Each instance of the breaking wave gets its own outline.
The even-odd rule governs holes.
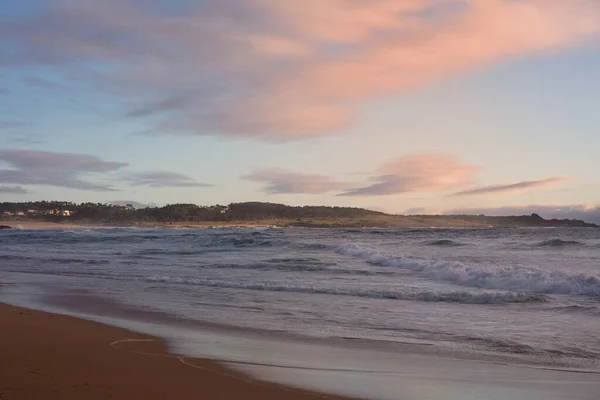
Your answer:
[[[416,259],[387,254],[380,251],[355,244],[346,244],[336,247],[336,253],[358,258],[370,264],[375,265],[393,267],[414,271],[427,278],[451,282],[460,285],[480,288],[519,291],[530,293],[596,296],[600,296],[600,276],[582,273],[570,273],[566,271],[548,271],[535,267],[511,266],[502,267],[497,266],[482,267],[462,264],[464,263]]]
[[[372,298],[377,299],[407,300],[414,301],[437,302],[473,304],[496,304],[519,303],[540,303],[549,300],[546,296],[538,294],[494,292],[474,293],[464,291],[450,292],[428,291],[402,291],[357,289],[349,288],[328,288],[294,285],[286,285],[275,282],[264,282],[246,283],[226,282],[208,279],[161,276],[146,277],[147,281],[156,283],[181,284],[207,287],[263,291],[301,293],[322,294]]]

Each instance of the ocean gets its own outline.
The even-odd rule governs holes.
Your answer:
[[[0,301],[108,320],[166,336],[176,350],[244,364],[238,368],[247,372],[250,363],[313,370],[343,364],[357,375],[364,368],[377,368],[376,357],[351,357],[356,366],[346,360],[335,364],[336,350],[362,351],[371,349],[381,355],[400,354],[530,368],[539,371],[577,371],[600,383],[600,244],[600,229],[543,228],[501,229],[323,229],[267,228],[161,229],[109,228],[62,230],[0,230]],[[253,369],[260,377],[324,390],[345,392],[316,382],[313,376],[285,376]],[[286,341],[332,349],[332,353],[298,350],[295,356],[280,356],[272,343]],[[246,337],[250,339],[199,350],[198,342],[190,341],[191,332],[210,333],[214,345],[219,337]],[[391,382],[379,398],[396,399]],[[395,368],[395,360],[378,363]],[[428,397],[409,396],[401,398],[439,398],[430,393]],[[443,389],[444,398],[453,398],[449,391]],[[350,387],[349,394],[362,394]],[[457,398],[471,398],[457,392]]]

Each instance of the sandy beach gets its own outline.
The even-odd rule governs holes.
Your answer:
[[[0,400],[41,399],[179,399],[194,398],[217,399],[288,399],[293,400],[326,398],[335,400],[342,398],[292,389],[278,385],[256,381],[228,371],[211,361],[188,358],[179,358],[167,353],[164,342],[152,337],[72,317],[42,312],[0,304]]]

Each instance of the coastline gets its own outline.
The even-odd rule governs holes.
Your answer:
[[[28,219],[18,220],[0,220],[0,225],[8,226],[14,229],[80,229],[103,228],[133,228],[154,229],[158,228],[187,229],[236,228],[269,228],[273,227],[284,228],[352,228],[356,229],[367,228],[377,228],[381,229],[394,228],[489,228],[486,225],[464,221],[427,220],[415,219],[405,217],[391,220],[384,219],[350,220],[315,219],[300,221],[285,219],[272,219],[249,221],[209,221],[187,222],[142,222],[120,223],[108,223],[81,221],[72,221],[66,220],[58,222],[42,221]]]
[[[334,400],[341,400],[345,398],[297,389],[253,379],[240,373],[233,372],[208,359],[181,357],[170,354],[163,340],[151,336],[74,317],[28,309],[0,303],[0,377],[0,400],[16,400],[36,398],[53,399],[120,399],[143,398],[151,399],[186,398],[199,395],[217,399],[274,399],[306,400],[323,398]]]
[[[219,366],[257,380],[319,392],[366,399],[390,400],[427,399],[460,400],[522,398],[530,400],[566,399],[597,400],[600,371],[598,342],[594,340],[600,321],[595,318],[599,309],[585,294],[597,290],[594,266],[600,237],[593,232],[542,230],[506,231],[421,229],[392,231],[353,229],[328,230],[291,228],[262,231],[252,229],[176,230],[125,229],[17,231],[0,234],[3,246],[0,256],[0,302],[93,321],[162,339],[172,354],[216,362]],[[485,275],[491,288],[506,277],[516,280],[506,292],[481,291],[468,280],[449,285],[464,266],[474,271],[469,279]],[[413,257],[428,273],[410,273],[412,266],[396,263],[396,256],[418,252],[422,258]],[[534,294],[545,283],[552,283],[553,290],[540,302],[516,291],[529,288]],[[496,260],[508,265],[525,258],[524,268],[496,270],[487,267]],[[147,342],[120,342],[124,350],[141,349]],[[564,261],[581,256],[583,261],[564,268]],[[422,277],[437,278],[421,287]],[[574,291],[572,296],[561,295],[561,291]],[[27,346],[15,359],[30,351]],[[105,339],[102,349],[111,351]],[[51,343],[41,348],[61,347]],[[546,272],[536,274],[542,264]],[[9,325],[0,319],[0,327]]]
[[[53,222],[25,220],[8,220],[4,221],[0,221],[0,225],[9,226],[13,229],[79,229],[106,228],[202,228],[221,227],[244,228],[252,228],[271,227],[275,224],[257,223],[221,223],[217,222],[189,223],[151,223],[123,224],[75,222]]]
[[[500,360],[464,359],[434,352],[430,354],[365,346],[360,341],[339,346],[302,339],[287,339],[263,332],[259,335],[206,329],[183,325],[172,326],[148,316],[131,319],[131,315],[104,318],[100,315],[73,310],[64,315],[61,306],[40,307],[20,301],[0,304],[0,400],[22,400],[34,398],[63,399],[115,399],[147,398],[151,399],[204,397],[212,399],[273,399],[307,400],[378,399],[385,400],[424,399],[462,400],[524,398],[530,400],[567,399],[591,400],[597,398],[598,372],[569,370],[551,367],[518,365]]]
[[[81,229],[94,228],[113,227],[113,225],[96,224],[88,223],[84,224],[72,223],[63,223],[42,221],[22,220],[8,220],[4,221],[0,221],[0,225],[9,226],[13,229]]]
[[[251,221],[213,221],[191,222],[156,222],[114,223],[106,223],[79,221],[72,221],[54,222],[30,220],[0,220],[0,226],[7,226],[13,229],[83,229],[106,228],[179,229],[241,228],[331,228],[364,229],[466,229],[513,228],[559,228],[564,226],[511,225],[507,224],[491,225],[455,220],[448,221],[444,220],[423,220],[407,218],[391,221],[379,221],[367,220],[349,221],[313,220],[301,222],[283,219]],[[582,227],[573,226],[577,229]]]

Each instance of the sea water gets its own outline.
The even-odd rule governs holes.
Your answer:
[[[374,386],[392,386],[400,377],[389,378],[389,374],[433,376],[445,362],[485,362],[494,365],[586,372],[585,382],[600,382],[600,322],[600,230],[588,228],[458,229],[344,229],[269,228],[153,229],[108,228],[65,230],[17,230],[0,232],[0,300],[119,320],[121,325],[153,322],[154,332],[173,339],[172,347],[182,352],[235,362],[232,366],[261,377],[315,388],[364,396],[366,381],[352,390],[360,371],[376,373],[369,382]],[[429,385],[430,394],[419,397],[418,390],[402,398],[452,398],[448,387]],[[334,388],[318,381],[332,374],[342,376]],[[376,398],[395,398],[393,386]],[[478,380],[469,374],[454,378],[470,383]],[[461,372],[483,369],[464,363]],[[516,385],[502,386],[501,397],[506,395]],[[229,342],[213,330],[229,331]],[[548,398],[559,392],[551,390],[538,398]],[[537,398],[531,392],[521,399]],[[512,369],[514,382],[520,373]],[[394,358],[398,355],[419,359]],[[485,389],[491,399],[490,386]]]

